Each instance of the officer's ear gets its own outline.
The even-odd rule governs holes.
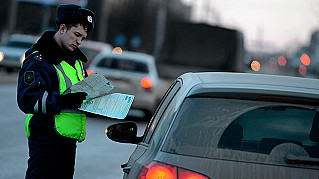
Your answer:
[[[62,34],[67,31],[67,28],[65,24],[61,24],[59,27],[59,33]]]

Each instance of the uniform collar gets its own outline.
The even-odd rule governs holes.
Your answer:
[[[87,62],[87,58],[86,57],[79,48],[78,48],[71,52],[63,50],[61,48],[57,43],[53,37],[55,33],[55,31],[46,31],[37,42],[31,47],[35,50],[40,52],[41,54],[48,62],[56,65],[67,59],[73,60],[74,59],[79,59],[83,62]]]

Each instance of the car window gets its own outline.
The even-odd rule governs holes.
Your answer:
[[[180,89],[181,85],[179,81],[176,81],[176,82],[172,84],[170,88],[168,89],[163,98],[158,106],[161,106],[155,112],[154,118],[151,120],[148,126],[145,131],[144,138],[144,143],[149,143],[154,131],[157,127],[157,125],[160,119],[162,118],[163,114],[174,97],[179,89]]]
[[[144,73],[148,73],[149,71],[147,64],[142,62],[134,61],[127,59],[109,58],[104,58],[98,62],[97,65],[98,67],[102,67],[116,69],[126,71],[130,71]]]
[[[314,120],[319,120],[318,116],[315,111],[303,108],[292,106],[287,106],[275,105],[273,106],[268,106],[255,109],[248,112],[242,115],[229,125],[221,137],[218,146],[221,148],[226,148],[246,151],[266,154],[270,154],[273,148],[274,148],[280,144],[287,143],[293,143],[303,147],[308,152],[309,156],[318,158],[319,156],[318,146],[319,136],[318,135],[312,139],[313,132],[310,132],[313,125]],[[316,130],[319,130],[318,125]]]
[[[202,97],[192,97],[185,100],[175,120],[163,147],[163,151],[180,154],[204,157],[212,157],[214,149],[218,148],[245,151],[265,154],[269,154],[274,147],[282,143],[293,143],[301,146],[308,152],[309,156],[319,158],[318,141],[319,143],[319,130],[319,122],[314,122],[319,120],[319,115],[317,115],[315,110],[308,106],[297,105],[269,102],[227,99],[221,99]]]

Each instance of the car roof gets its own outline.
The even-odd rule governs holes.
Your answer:
[[[96,57],[96,59],[100,59],[104,57],[112,57],[129,59],[133,59],[137,61],[145,62],[154,61],[154,57],[151,55],[144,53],[128,51],[123,51],[122,54],[115,54],[109,51],[105,51],[107,52],[103,52]]]
[[[98,41],[89,40],[85,40],[81,43],[80,48],[84,48],[93,49],[101,51],[106,50],[112,50],[112,45],[110,45],[110,44]]]
[[[210,92],[221,93],[256,94],[287,96],[301,97],[319,99],[319,80],[317,79],[304,78],[288,76],[271,75],[265,74],[242,73],[220,72],[204,72],[200,73],[187,73],[179,77],[188,85],[192,86],[192,89],[188,96],[200,93],[206,93]]]
[[[33,35],[17,34],[13,34],[7,37],[9,38],[6,40],[13,41],[29,42],[31,42],[35,43],[35,42],[41,37]]]

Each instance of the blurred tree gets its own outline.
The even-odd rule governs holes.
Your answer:
[[[4,37],[6,32],[5,32],[8,28],[7,29],[8,23],[8,19],[9,9],[8,9],[10,2],[9,0],[0,0],[0,41],[2,41]]]

